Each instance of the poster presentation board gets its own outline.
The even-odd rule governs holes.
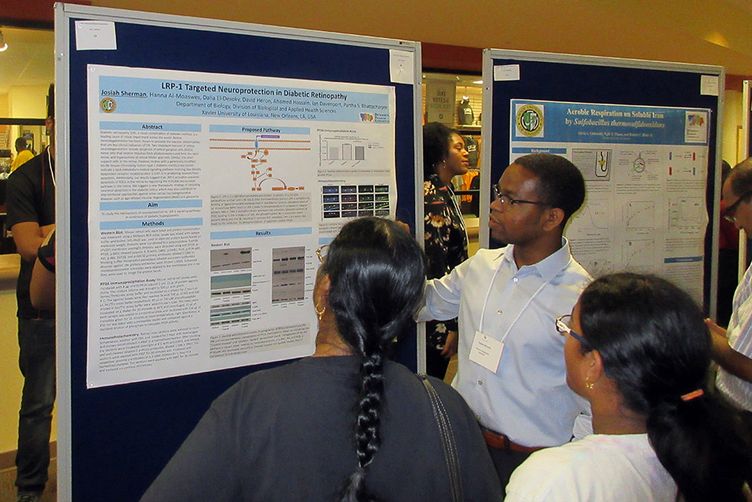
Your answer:
[[[394,147],[394,87],[387,86],[99,65],[88,65],[89,207],[89,283],[87,384],[89,388],[300,357],[312,353],[316,323],[310,300],[318,262],[314,250],[330,241],[345,222],[362,215],[394,217],[396,206]]]
[[[317,251],[331,241],[343,224],[356,217],[374,215],[416,222],[420,128],[419,43],[60,4],[56,12],[58,152],[59,285],[59,479],[61,500],[95,500],[106,492],[108,500],[137,500],[217,395],[248,373],[313,353],[316,324],[311,295],[318,266]],[[401,348],[409,366],[415,366],[415,341]]]
[[[575,257],[593,276],[624,270],[659,274],[679,284],[710,311],[715,309],[714,279],[717,251],[712,234],[717,231],[718,187],[716,178],[719,102],[723,87],[723,69],[719,67],[514,51],[488,50],[484,52],[484,93],[484,125],[484,165],[491,166],[484,187],[497,182],[505,168],[517,158],[530,153],[545,152],[565,156],[582,171],[588,194],[581,210],[573,216],[565,231]],[[491,241],[486,220],[480,234],[490,245],[500,245]]]

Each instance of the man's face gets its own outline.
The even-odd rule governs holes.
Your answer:
[[[498,192],[503,197],[494,199],[490,206],[491,212],[489,222],[489,227],[493,238],[501,242],[520,245],[528,243],[540,236],[543,232],[544,213],[547,207],[537,192],[538,178],[519,164],[512,163],[503,173],[498,184]]]
[[[55,121],[54,117],[47,117],[45,120],[45,125],[46,133],[49,138],[49,142],[50,146],[54,149],[55,143]]]
[[[731,185],[731,177],[729,177],[724,184],[722,190],[722,196],[725,203],[726,209],[724,216],[733,220],[736,228],[745,230],[748,236],[752,234],[752,192],[748,192],[744,194],[735,194]]]

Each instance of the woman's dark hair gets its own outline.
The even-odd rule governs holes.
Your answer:
[[[455,130],[450,128],[438,122],[431,122],[423,126],[423,156],[424,180],[428,180],[430,176],[436,173],[436,165],[447,159],[452,134],[460,134]]]
[[[413,320],[413,316],[421,300],[425,279],[423,254],[414,238],[392,221],[380,218],[368,217],[348,222],[330,245],[321,270],[330,278],[328,303],[335,317],[339,334],[361,359],[355,438],[358,467],[348,480],[342,496],[343,501],[370,500],[365,485],[366,470],[380,446],[379,428],[383,395],[383,367],[389,347]]]
[[[564,218],[561,225],[563,229],[571,215],[580,208],[585,198],[585,183],[582,173],[572,162],[562,156],[546,153],[534,153],[517,158],[514,163],[520,165],[533,174],[538,178],[537,191],[542,200],[553,207],[562,209],[564,213]]]
[[[655,276],[629,273],[619,273],[601,277],[589,285],[580,297],[580,322],[583,335],[591,347],[583,346],[582,351],[599,350],[606,375],[615,382],[626,408],[645,417],[649,440],[659,460],[675,481],[684,500],[688,502],[709,500],[744,501],[743,486],[752,472],[749,438],[737,413],[706,390],[702,396],[684,401],[681,396],[705,387],[710,362],[711,340],[701,310],[687,293],[671,283]]]

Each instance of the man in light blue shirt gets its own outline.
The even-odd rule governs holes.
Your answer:
[[[733,311],[726,331],[711,321],[706,321],[710,330],[713,347],[713,357],[719,365],[716,381],[716,385],[721,394],[735,406],[746,413],[745,417],[752,425],[752,265],[746,271],[742,280],[736,290],[733,301]],[[745,230],[748,236],[752,235],[752,158],[748,158],[734,168],[722,187],[723,200],[727,203],[724,217],[735,224],[736,228]]]
[[[584,202],[585,186],[581,172],[565,158],[549,154],[531,154],[518,159],[505,170],[495,190],[489,223],[492,237],[508,244],[505,248],[480,251],[442,278],[427,282],[424,307],[418,320],[459,318],[458,371],[453,383],[479,418],[503,488],[514,469],[536,449],[563,444],[571,439],[575,418],[588,406],[567,387],[563,353],[564,339],[556,330],[555,318],[570,313],[579,295],[592,278],[572,256],[563,232],[568,219]]]

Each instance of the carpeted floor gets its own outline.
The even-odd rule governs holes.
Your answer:
[[[15,468],[0,469],[0,502],[15,502],[16,498],[16,489],[14,484],[15,478]],[[47,484],[47,488],[44,493],[42,498],[42,502],[57,502],[57,493],[56,482],[57,484],[56,458],[52,458],[50,463],[49,472],[49,479]]]

